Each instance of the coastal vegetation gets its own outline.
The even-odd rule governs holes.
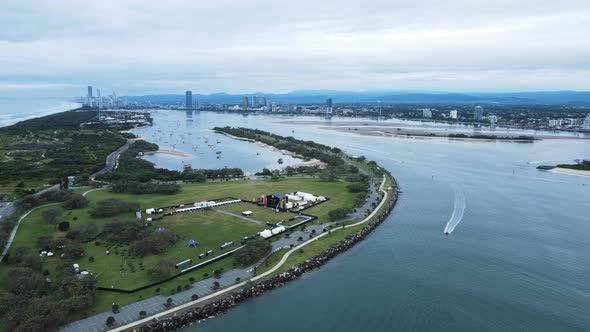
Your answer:
[[[561,164],[556,167],[562,168],[566,168],[569,169],[586,171],[590,171],[590,160],[582,160],[578,163],[574,164]]]
[[[126,152],[119,156],[118,167],[99,179],[112,181],[109,189],[82,192],[65,190],[45,193],[39,197],[27,196],[19,203],[22,211],[47,203],[56,203],[31,212],[22,222],[4,263],[0,265],[0,306],[6,304],[12,293],[10,277],[24,266],[33,271],[30,277],[41,275],[53,280],[63,274],[85,282],[84,287],[76,284],[76,291],[71,291],[72,296],[85,296],[88,300],[74,308],[65,305],[59,318],[42,316],[48,326],[56,326],[66,321],[107,310],[113,303],[125,304],[160,293],[171,294],[190,287],[195,280],[216,277],[237,266],[248,266],[270,255],[272,242],[261,238],[245,241],[271,225],[281,223],[289,227],[297,222],[295,213],[276,211],[249,203],[262,195],[300,191],[330,198],[324,202],[308,208],[305,212],[317,217],[312,223],[320,224],[344,219],[355,207],[362,205],[370,191],[369,183],[379,181],[382,172],[376,163],[351,159],[336,148],[267,133],[240,128],[242,134],[253,133],[260,141],[281,149],[291,148],[305,158],[320,159],[327,165],[323,168],[309,167],[305,175],[297,175],[295,171],[271,172],[271,179],[253,181],[206,181],[214,179],[236,179],[244,176],[240,169],[197,170],[187,167],[182,172],[156,169],[154,165],[138,157],[141,152],[158,150],[157,145],[142,141],[134,141]],[[153,208],[220,199],[224,197],[242,198],[243,203],[190,213],[146,216],[135,212]],[[245,244],[244,248],[229,256],[184,275],[174,268],[174,264],[189,259],[198,262],[202,259],[201,254],[210,251],[206,259],[215,258],[227,251],[220,247],[224,243]],[[20,307],[25,313],[37,309],[36,298],[26,298]],[[49,292],[43,304],[50,307],[65,299]],[[27,325],[12,321],[14,330],[37,330]],[[45,283],[31,282],[31,291],[42,292]],[[253,211],[253,215],[246,220],[238,215],[245,210]],[[346,233],[325,238],[330,241],[343,238]],[[89,273],[82,278],[75,266]],[[53,252],[52,256],[39,256],[40,251]],[[0,310],[0,320],[5,318],[4,312]],[[368,174],[360,173],[359,166]],[[197,246],[187,245],[194,241]]]
[[[85,173],[90,174],[104,167],[106,156],[125,143],[126,139],[119,134],[105,129],[94,129],[80,128],[83,123],[97,116],[97,111],[81,110],[74,110],[28,120],[9,126],[0,128],[0,193],[21,197],[37,192],[47,184],[58,184],[66,182],[66,177]]]
[[[158,145],[141,140],[133,142],[129,148],[120,155],[118,165],[116,169],[99,177],[101,181],[113,181],[116,183],[128,183],[127,187],[137,190],[144,193],[150,190],[146,187],[139,189],[138,182],[145,183],[155,181],[171,181],[204,182],[208,180],[219,179],[239,178],[244,175],[243,171],[239,168],[205,169],[194,169],[188,164],[182,172],[173,170],[158,168],[151,162],[138,157],[144,153],[158,150]],[[171,189],[160,186],[161,190]],[[124,185],[119,186],[121,189]]]

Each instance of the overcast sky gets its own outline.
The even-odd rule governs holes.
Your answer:
[[[467,91],[590,90],[590,0],[439,0],[366,0],[362,1],[290,0],[196,0],[192,1],[120,0],[75,1],[61,0],[0,0],[0,96],[19,95],[82,95],[87,84],[123,94],[179,93],[191,88],[195,93],[228,92],[284,92],[303,89],[429,91]]]

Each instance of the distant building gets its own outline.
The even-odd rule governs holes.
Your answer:
[[[187,109],[191,109],[193,108],[192,91],[186,91],[185,96],[185,108]]]
[[[266,96],[264,97],[263,97],[262,101],[262,105],[267,107],[269,106],[269,102]]]
[[[432,111],[429,109],[424,109],[422,111],[423,113],[423,117],[426,118],[432,118]]]
[[[326,113],[332,113],[333,107],[333,103],[331,98],[327,98],[326,101]]]
[[[258,95],[257,97],[256,95],[252,97],[252,106],[253,108],[257,108],[259,106],[258,101]]]
[[[473,114],[474,114],[474,119],[475,121],[479,121],[482,120],[483,114],[483,107],[479,106],[475,106]]]
[[[492,115],[488,117],[488,119],[491,125],[492,124],[496,124],[497,122],[497,117],[496,115]]]
[[[97,89],[97,106],[100,110],[101,109],[103,105],[103,101],[101,97],[101,93],[100,89]]]
[[[583,129],[585,129],[590,130],[590,114],[588,114],[585,119],[583,125]]]
[[[449,117],[452,119],[456,119],[458,118],[458,114],[457,110],[452,110],[451,112],[450,110]]]
[[[248,107],[248,97],[246,96],[242,96],[242,109],[247,109]]]
[[[93,97],[93,90],[92,86],[88,86],[87,88],[88,90],[87,94],[88,100],[92,99]]]

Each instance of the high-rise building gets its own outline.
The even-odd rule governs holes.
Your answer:
[[[257,108],[259,106],[258,101],[258,95],[257,97],[256,95],[252,97],[252,106],[253,108]]]
[[[93,90],[92,86],[88,86],[87,89],[88,89],[87,96],[89,100],[93,98]]]
[[[262,105],[265,106],[269,106],[267,97],[265,97],[267,96],[263,97],[262,101]]]
[[[326,101],[326,113],[332,113],[333,105],[332,99],[331,98],[327,98]]]
[[[482,120],[483,112],[483,107],[478,105],[479,106],[475,106],[473,114],[474,114],[474,119],[475,121],[479,121]]]
[[[452,110],[451,112],[450,110],[449,117],[452,119],[456,119],[458,118],[458,114],[457,110]]]
[[[496,124],[498,120],[498,119],[496,115],[490,115],[489,117],[488,115],[488,119],[490,123],[491,124]]]
[[[584,129],[590,130],[590,114],[588,114],[585,119],[584,121],[583,128]]]
[[[429,109],[424,109],[422,111],[423,113],[423,117],[426,118],[432,118],[432,111]]]
[[[247,109],[248,107],[248,97],[246,96],[242,96],[242,109]]]
[[[188,90],[190,91],[186,91],[185,96],[185,108],[188,109],[192,109],[193,107],[192,95],[192,91]]]
[[[101,97],[101,93],[100,89],[97,89],[97,106],[100,110],[102,108],[103,104],[102,98]]]

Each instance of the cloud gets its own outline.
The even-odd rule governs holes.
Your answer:
[[[173,1],[41,1],[3,0],[0,4],[0,81],[16,85],[61,84],[64,91],[81,94],[84,86],[90,84],[116,89],[122,93],[166,93],[191,89],[203,93],[219,91],[239,92],[260,91],[280,92],[295,89],[365,89],[467,91],[484,90],[590,89],[590,43],[586,42],[590,29],[587,18],[590,14],[590,2],[576,0],[553,2],[536,0],[488,1],[463,0],[367,1],[263,1],[259,0]]]

